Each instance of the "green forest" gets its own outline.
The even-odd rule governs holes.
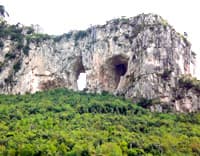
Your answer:
[[[177,156],[200,155],[200,113],[183,114],[163,113],[153,113],[136,104],[133,104],[130,100],[126,100],[122,97],[117,97],[104,92],[101,94],[88,94],[84,92],[75,92],[65,89],[56,89],[42,92],[38,92],[34,94],[18,95],[0,95],[0,155],[17,156],[44,156],[48,155],[59,156],[86,156],[91,155],[98,156],[102,156],[106,155],[111,156],[137,156],[144,155],[148,156],[161,155]]]

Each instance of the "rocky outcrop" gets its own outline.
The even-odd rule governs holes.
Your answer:
[[[116,19],[109,21],[104,25],[91,27],[84,31],[73,31],[61,36],[42,38],[44,39],[38,41],[34,34],[27,34],[27,30],[24,35],[23,46],[28,47],[28,55],[23,53],[23,49],[13,50],[15,42],[10,40],[10,38],[4,39],[4,46],[1,47],[0,62],[4,64],[1,68],[0,79],[1,93],[19,93],[23,94],[27,92],[33,93],[37,91],[58,87],[64,87],[77,90],[77,80],[80,73],[85,71],[87,80],[86,90],[92,92],[108,91],[116,94],[125,96],[127,98],[132,98],[134,102],[139,102],[142,98],[158,101],[156,106],[151,106],[152,110],[163,110],[166,106],[179,111],[183,109],[180,101],[178,105],[174,97],[175,90],[179,93],[179,80],[182,75],[194,75],[195,56],[191,49],[191,45],[184,36],[176,32],[174,28],[167,23],[162,17],[152,14],[142,14],[132,18],[126,18]],[[192,102],[190,107],[188,107],[189,111],[195,111],[199,104]],[[14,53],[18,56],[14,59],[7,60],[6,56]],[[13,72],[13,68],[17,66],[17,62],[21,67]]]

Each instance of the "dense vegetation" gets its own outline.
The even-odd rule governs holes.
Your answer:
[[[18,155],[28,156],[35,155],[79,155],[83,156],[92,155],[96,155],[100,156],[107,155],[113,156],[128,155],[130,156],[141,155],[200,155],[200,114],[174,114],[152,113],[145,109],[122,98],[113,96],[105,93],[101,95],[95,94],[87,94],[83,92],[74,92],[64,89],[50,90],[52,91],[39,92],[35,94],[17,95],[0,95],[0,155],[7,155],[11,156]]]
[[[179,83],[181,87],[188,89],[192,89],[198,92],[200,92],[200,80],[199,80],[196,78],[189,75],[185,75],[187,76],[184,76],[179,79]]]

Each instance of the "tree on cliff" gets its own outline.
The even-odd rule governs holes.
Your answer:
[[[7,16],[9,16],[8,12],[6,11],[4,6],[2,5],[0,5],[0,17],[4,17],[3,18]]]

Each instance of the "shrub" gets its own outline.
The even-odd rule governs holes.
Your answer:
[[[154,155],[161,155],[163,152],[163,147],[161,145],[153,143],[154,144],[150,144],[149,146],[145,148],[145,152],[150,153],[152,153]]]
[[[47,34],[38,34],[34,33],[36,34],[27,35],[26,38],[26,39],[29,44],[32,40],[32,42],[36,42],[38,45],[38,43],[46,40],[51,39],[51,36]]]
[[[144,108],[147,108],[152,105],[152,101],[148,99],[144,98],[141,98],[139,102],[137,103]]]
[[[192,50],[191,55],[194,57],[196,57],[197,54],[193,51]]]
[[[184,88],[189,89],[193,89],[199,92],[200,92],[200,80],[197,80],[196,78],[189,76],[191,75],[187,75],[182,77],[179,79],[179,85]]]
[[[129,18],[122,17],[120,20],[121,22],[121,24],[128,24],[129,22]]]
[[[145,98],[141,98],[139,102],[137,103],[144,108],[148,108],[150,106],[160,104],[160,99],[158,98],[149,99]]]
[[[5,78],[4,82],[7,84],[8,84],[12,83],[13,79],[12,75],[10,75],[6,78]]]
[[[16,46],[17,49],[19,50],[23,49],[24,46],[22,41],[18,41],[17,45]]]
[[[169,25],[167,20],[166,20],[162,18],[161,19],[161,23],[164,27],[165,26]]]
[[[118,25],[120,23],[120,19],[118,17],[117,19],[113,19],[112,21],[114,25]]]
[[[62,40],[61,39],[64,37],[62,36],[56,36],[53,38],[54,42],[58,42]]]
[[[18,61],[18,62],[14,64],[13,68],[15,72],[15,73],[19,71],[21,67],[21,61]]]
[[[71,38],[72,34],[72,32],[70,32],[63,35],[66,39],[67,39]]]
[[[100,150],[98,154],[102,155],[115,156],[122,156],[122,152],[120,147],[115,143],[106,143],[102,145],[101,144]]]
[[[28,56],[30,48],[29,49],[29,45],[25,45],[27,46],[23,47],[23,53]]]
[[[56,42],[62,41],[60,40],[63,38],[64,38],[68,40],[69,39],[72,37],[72,32],[68,32],[70,33],[65,33],[65,34],[58,36],[56,36],[52,39]]]
[[[5,56],[6,59],[15,59],[16,58],[16,54],[14,53],[9,52],[9,54],[8,52]]]
[[[129,149],[128,152],[128,156],[133,156],[144,155],[144,151],[142,149],[134,148],[133,149]]]
[[[1,72],[4,65],[4,62],[0,62],[0,72]]]
[[[11,39],[11,40],[19,42],[22,42],[23,38],[22,31],[21,27],[20,29],[18,28],[14,25],[13,25],[9,27],[8,27],[5,33],[9,35]]]
[[[78,31],[74,36],[75,41],[76,41],[80,39],[82,39],[87,36],[87,32],[85,31]]]
[[[165,80],[168,80],[169,79],[172,72],[173,71],[169,69],[165,69],[161,75],[161,78]]]
[[[27,34],[31,34],[34,33],[34,29],[32,27],[28,27]]]

